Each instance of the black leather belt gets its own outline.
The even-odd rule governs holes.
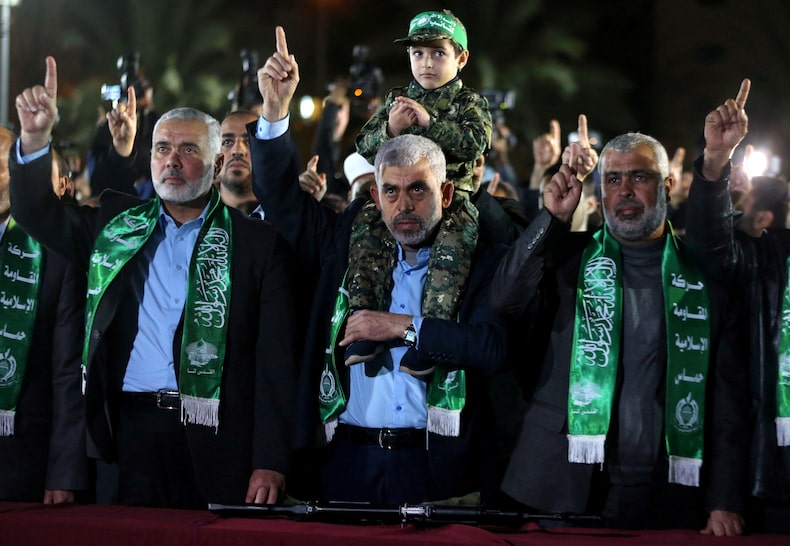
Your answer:
[[[345,439],[355,443],[371,445],[377,445],[381,448],[390,450],[395,449],[420,447],[425,448],[426,444],[426,429],[400,428],[366,428],[347,425],[339,424],[336,430],[336,437]]]
[[[145,392],[127,392],[125,391],[121,393],[121,401],[126,404],[142,407],[153,407],[166,410],[181,410],[181,405],[180,396],[178,392],[174,391]]]

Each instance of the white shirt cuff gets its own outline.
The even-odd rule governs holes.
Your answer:
[[[272,140],[283,135],[288,131],[290,114],[282,119],[274,122],[270,122],[261,116],[259,117],[256,130],[256,138],[260,140]]]
[[[51,147],[51,143],[43,148],[32,153],[28,154],[24,156],[21,155],[21,141],[19,138],[16,143],[16,157],[17,163],[21,165],[25,165],[35,160],[40,158],[49,153]]]

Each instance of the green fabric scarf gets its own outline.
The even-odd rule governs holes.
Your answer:
[[[228,208],[220,201],[218,192],[212,188],[208,212],[194,248],[189,267],[179,370],[179,388],[182,404],[182,421],[218,428],[219,423],[220,389],[224,362],[231,292],[232,224]],[[106,290],[118,273],[146,243],[156,227],[161,203],[157,197],[123,212],[108,222],[96,240],[91,257],[88,278],[88,294],[86,306],[86,337],[83,354],[84,377],[87,377],[90,336],[96,311]]]
[[[17,402],[26,367],[38,306],[38,299],[43,258],[40,245],[26,234],[11,217],[2,238],[0,253],[0,263],[2,267],[0,278],[0,311],[3,323],[0,332],[0,436],[9,436],[14,434],[14,424]]]
[[[776,418],[777,446],[790,446],[790,257],[788,257],[785,272],[787,276],[782,301],[781,314],[781,329],[780,333],[777,386],[777,414]]]
[[[568,410],[569,461],[581,463],[603,463],[606,437],[612,413],[620,356],[622,325],[622,269],[619,245],[605,227],[594,235],[583,254],[577,289],[573,350],[571,359]],[[705,405],[705,389],[710,347],[709,305],[706,285],[697,271],[682,260],[671,226],[667,223],[669,234],[666,238],[661,267],[666,327],[667,351],[665,438],[669,462],[669,483],[698,486],[703,453]]]
[[[368,203],[354,220],[350,242],[348,271],[337,297],[331,325],[330,345],[327,349],[319,397],[321,418],[325,426],[327,439],[331,439],[337,418],[345,407],[346,400],[339,383],[335,361],[336,342],[339,330],[351,310],[364,309],[388,310],[393,284],[392,272],[397,258],[397,246],[374,203]],[[461,299],[469,273],[477,239],[477,211],[462,192],[455,192],[450,208],[444,209],[438,232],[431,249],[422,303],[422,314],[426,317],[456,320]],[[466,390],[465,371],[436,364],[427,389],[427,427],[429,431],[446,436],[458,436],[460,432],[460,416],[465,404]],[[337,396],[327,396],[333,391]],[[344,289],[347,280],[348,292]]]

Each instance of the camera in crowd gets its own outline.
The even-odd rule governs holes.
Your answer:
[[[252,110],[260,106],[263,100],[259,90],[257,75],[259,67],[258,55],[257,51],[246,49],[242,49],[240,53],[242,64],[242,71],[239,83],[228,95],[228,99],[234,104],[233,110]]]
[[[515,108],[515,100],[516,94],[514,90],[486,89],[481,92],[482,97],[487,98],[489,110],[491,113],[494,126],[505,124],[505,111]]]
[[[352,52],[353,62],[349,69],[350,81],[349,94],[352,99],[362,99],[368,101],[380,96],[382,90],[383,76],[381,69],[372,64],[368,59],[369,53],[369,47],[361,45],[355,45]]]
[[[150,86],[149,82],[140,74],[140,52],[135,51],[123,56],[119,56],[116,64],[118,71],[120,85],[103,84],[101,87],[101,96],[103,100],[113,101],[115,104],[119,101],[124,102],[127,100],[127,90],[130,85],[134,87],[136,97],[141,98]]]

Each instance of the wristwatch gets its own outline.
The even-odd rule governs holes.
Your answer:
[[[406,346],[411,347],[415,347],[417,343],[417,333],[412,321],[410,323],[405,330],[403,336],[403,341]]]

